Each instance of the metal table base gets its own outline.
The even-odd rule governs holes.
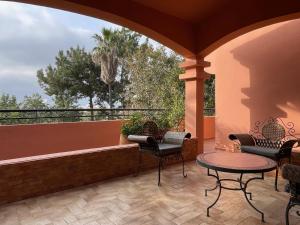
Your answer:
[[[215,170],[216,175],[210,173],[210,169],[208,169],[207,175],[210,176],[214,177],[217,179],[216,184],[216,186],[210,189],[206,189],[205,192],[205,197],[209,191],[213,191],[217,189],[218,189],[218,195],[216,199],[207,209],[207,215],[209,218],[209,211],[218,201],[221,195],[222,189],[230,190],[235,191],[241,191],[243,192],[246,199],[246,200],[251,207],[259,213],[261,214],[261,218],[262,222],[265,222],[264,217],[264,213],[258,209],[253,205],[251,201],[252,199],[252,193],[248,192],[247,193],[247,189],[248,183],[254,180],[263,180],[264,178],[264,172],[263,174],[262,172],[260,177],[254,177],[249,179],[245,182],[243,182],[243,173],[241,173],[239,179],[233,180],[235,179],[220,179],[218,172],[218,171]],[[239,188],[233,188],[227,187],[222,184],[222,182],[229,182],[235,182],[239,184]]]

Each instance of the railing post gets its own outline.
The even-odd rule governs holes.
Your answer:
[[[38,112],[39,111],[35,110],[35,122],[38,123]]]

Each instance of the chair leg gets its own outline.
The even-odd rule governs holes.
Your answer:
[[[163,161],[162,157],[159,157],[158,173],[158,186],[160,186],[161,171],[162,163],[162,159]]]
[[[138,155],[138,163],[136,172],[134,176],[138,176],[140,171],[140,169],[142,158],[141,154],[142,154],[139,150]]]
[[[182,153],[180,153],[180,155],[182,162],[182,169],[183,177],[186,178],[187,176],[186,172],[185,174],[185,169],[184,158]]]
[[[276,169],[275,182],[275,191],[279,191],[278,188],[278,174],[279,166],[277,166]]]
[[[291,200],[290,200],[286,208],[285,216],[286,224],[287,225],[289,225],[289,211],[291,208]]]

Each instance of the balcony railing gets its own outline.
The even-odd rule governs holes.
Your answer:
[[[155,116],[159,115],[163,113],[164,109],[128,109],[118,108],[116,109],[34,109],[12,110],[8,109],[0,110],[0,124],[4,125],[15,124],[25,124],[40,123],[63,122],[69,122],[101,120],[108,120],[125,119],[134,113],[140,113],[147,116]],[[204,116],[213,116],[215,112],[215,108],[204,108]]]
[[[31,109],[27,110],[0,110],[0,124],[20,124],[39,123],[62,122],[90,121],[93,120],[108,120],[125,119],[134,113],[141,113],[150,116],[154,116],[162,113],[165,109]]]
[[[215,114],[215,108],[204,108],[204,116],[214,116]]]

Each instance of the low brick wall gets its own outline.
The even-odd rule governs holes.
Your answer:
[[[100,181],[111,178],[133,174],[136,171],[138,159],[138,146],[135,144],[123,145],[99,148],[82,150],[59,153],[8,160],[0,161],[0,204],[16,201],[36,196],[43,195]],[[197,141],[195,138],[184,142],[183,152],[186,161],[191,160],[195,160]],[[157,167],[157,162],[153,156],[144,154],[143,159],[142,170]]]

